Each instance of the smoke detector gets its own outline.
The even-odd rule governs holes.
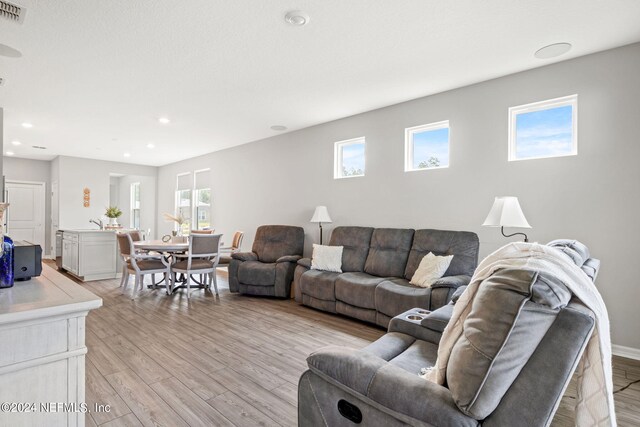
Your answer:
[[[8,20],[17,23],[22,24],[25,18],[26,10],[24,7],[1,0],[0,1],[0,18]]]
[[[309,15],[304,12],[300,11],[289,11],[285,16],[285,22],[293,26],[303,26],[307,24],[310,20]]]

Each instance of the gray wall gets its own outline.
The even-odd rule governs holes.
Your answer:
[[[173,211],[176,173],[208,167],[212,168],[213,225],[229,239],[236,228],[246,231],[245,249],[249,249],[257,225],[273,223],[302,225],[307,230],[307,246],[318,241],[316,225],[308,222],[316,205],[327,205],[335,225],[361,225],[469,230],[479,234],[483,257],[506,242],[497,229],[480,227],[496,195],[517,195],[532,227],[529,234],[532,241],[546,242],[553,239],[567,237],[582,240],[603,263],[598,285],[609,309],[614,344],[640,349],[640,337],[635,326],[640,324],[638,273],[634,269],[640,232],[639,211],[640,110],[640,43],[438,94],[162,167],[158,176],[158,233],[168,233],[172,226],[162,220],[161,213]],[[571,157],[507,162],[508,107],[577,93],[579,97],[579,155]],[[449,119],[451,128],[451,157],[449,169],[404,173],[403,168],[404,128]],[[365,178],[333,180],[333,142],[364,135],[367,139]]]
[[[51,174],[51,162],[47,161],[24,159],[4,156],[3,161],[6,180],[41,182],[45,182],[45,247],[42,248],[45,255],[50,255],[51,241],[51,182],[50,178]]]

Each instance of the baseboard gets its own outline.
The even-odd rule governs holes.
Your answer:
[[[640,349],[613,344],[612,347],[612,351],[613,355],[619,356],[627,358],[636,360],[640,360]]]

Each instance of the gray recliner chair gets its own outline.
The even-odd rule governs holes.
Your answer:
[[[297,261],[302,258],[304,243],[304,231],[301,227],[281,225],[264,225],[257,229],[251,252],[241,252],[233,253],[229,266],[229,287],[231,292],[238,292],[243,294],[289,298],[291,291],[291,285]]]
[[[491,277],[499,286],[481,286],[474,301],[481,301],[480,306],[475,305],[466,321],[474,323],[455,344],[447,369],[447,383],[443,387],[419,377],[421,369],[435,365],[440,337],[453,311],[453,305],[464,288],[458,290],[451,303],[431,312],[421,309],[410,310],[392,319],[387,334],[360,351],[339,347],[329,347],[311,354],[307,360],[309,368],[299,380],[299,426],[352,426],[356,424],[371,426],[544,426],[549,425],[594,328],[594,313],[574,298],[567,288],[542,272],[534,273],[518,270],[504,269],[497,272]],[[578,264],[594,281],[599,268],[599,261],[588,257],[588,250]],[[510,310],[504,307],[518,307]]]

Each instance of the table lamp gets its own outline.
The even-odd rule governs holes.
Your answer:
[[[320,245],[323,242],[322,223],[332,223],[332,221],[327,210],[326,206],[317,206],[313,215],[310,221],[312,223],[318,223],[320,231]]]
[[[516,233],[508,235],[504,234],[504,227],[523,228],[531,228],[524,215],[521,208],[517,197],[504,196],[502,197],[495,197],[493,205],[486,219],[482,225],[490,227],[501,227],[501,232],[504,237],[511,237],[516,235],[520,235],[524,236],[524,241],[528,243],[528,238],[526,234],[522,233]]]

